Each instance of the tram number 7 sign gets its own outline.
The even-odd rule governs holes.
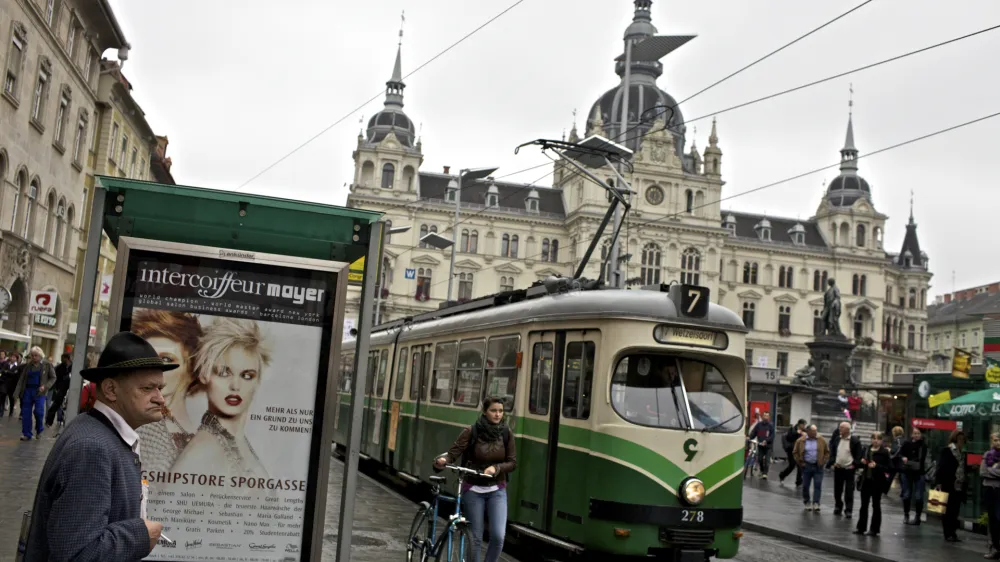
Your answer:
[[[710,288],[691,285],[683,285],[681,291],[681,304],[682,314],[686,316],[697,317],[703,317],[707,315],[709,309],[710,297]]]

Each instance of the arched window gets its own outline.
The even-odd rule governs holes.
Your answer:
[[[469,234],[469,230],[463,229],[461,233],[460,243],[459,250],[462,252],[469,252],[469,247],[470,241]]]
[[[427,301],[430,297],[430,291],[432,286],[431,279],[431,268],[420,268],[417,273],[417,284],[415,298],[419,301]]]
[[[825,288],[827,284],[829,277],[829,276],[828,272],[824,270],[822,273],[821,282],[821,291],[825,291]]]
[[[500,255],[502,257],[509,257],[510,253],[510,236],[506,233],[502,235]]]
[[[390,163],[383,164],[382,173],[381,187],[387,189],[392,189],[394,184],[394,165]]]
[[[754,329],[755,313],[755,303],[751,302],[744,302],[743,307],[742,318],[746,328],[750,329]]]
[[[514,279],[513,276],[509,277],[503,276],[505,277],[501,277],[500,288],[501,292],[506,292],[513,291],[513,283]]]
[[[685,209],[687,213],[693,213],[694,202],[693,200],[694,196],[692,190],[685,190]]]
[[[865,308],[859,308],[855,315],[853,325],[854,337],[857,341],[865,336],[864,329],[868,316],[867,312]]]
[[[791,306],[779,306],[778,327],[779,332],[790,333]]]
[[[756,285],[758,282],[758,264],[755,262],[745,262],[743,270],[743,283]]]
[[[511,238],[510,249],[510,253],[509,257],[513,258],[517,258],[518,254],[518,242],[519,240],[518,235],[513,235]]]
[[[423,224],[420,227],[420,237],[421,239],[429,233],[428,226],[429,225]],[[420,240],[419,245],[420,248],[426,248],[429,246],[424,242]]]
[[[866,296],[866,275],[862,274],[860,277],[859,288],[859,296]]]
[[[821,274],[820,270],[814,270],[813,281],[813,291],[822,291]]]
[[[548,262],[550,257],[550,244],[549,239],[545,238],[542,241],[541,257],[541,261]]]
[[[654,243],[650,243],[645,245],[642,251],[641,262],[641,278],[644,285],[660,284],[661,280],[661,251],[658,245]]]
[[[917,308],[917,293],[915,288],[909,288],[909,308],[913,309]]]
[[[786,288],[793,288],[793,282],[794,268],[791,266],[781,266],[779,269],[779,287]]]
[[[852,276],[852,295],[860,295],[860,277],[857,273]]]
[[[922,325],[919,330],[919,343],[918,350],[924,350],[925,333],[925,329]],[[974,346],[978,349],[978,333],[973,331],[974,335]]]
[[[471,232],[468,252],[473,253],[477,253],[478,249],[478,231],[472,230]]]
[[[55,232],[53,248],[51,252],[53,255],[57,255],[65,244],[66,228],[65,219],[66,221],[66,204],[64,199],[60,199],[56,208],[56,230]]]
[[[551,242],[550,261],[556,264],[559,260],[558,256],[559,244],[558,240],[554,239]]]
[[[683,252],[681,260],[681,280],[683,284],[694,285],[698,285],[700,281],[700,252],[695,248],[688,248]]]
[[[814,335],[821,335],[823,332],[823,323],[821,314],[821,310],[814,310],[813,329]]]
[[[915,349],[915,326],[911,324],[908,328],[908,332],[907,347],[910,351]]]
[[[74,237],[75,227],[74,223],[75,213],[74,209],[71,205],[66,212],[66,234],[64,242],[64,246],[62,252],[62,258],[64,261],[68,261],[73,251],[73,247],[75,242]]]
[[[21,236],[26,239],[29,237],[30,230],[35,208],[35,201],[38,195],[39,187],[37,179],[31,182],[27,195],[23,225]]]
[[[865,247],[866,243],[866,230],[864,225],[858,224],[856,228],[856,245],[859,247]]]
[[[923,309],[926,308],[926,289],[922,289],[920,292],[919,308]]]
[[[892,338],[893,326],[892,319],[886,319],[883,338],[884,343],[888,344],[892,343],[893,337]]]
[[[473,288],[473,273],[462,273],[459,277],[458,297],[459,301],[464,301],[471,300]]]
[[[48,253],[54,253],[54,247],[53,240],[56,228],[56,196],[54,191],[50,191],[46,201],[47,209],[45,229],[43,233],[43,238],[42,245]]]

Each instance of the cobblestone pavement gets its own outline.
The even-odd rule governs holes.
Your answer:
[[[794,486],[794,474],[783,484],[779,483],[778,472],[786,465],[782,462],[771,467],[770,480],[746,480],[748,485],[744,488],[745,528],[844,554],[853,551],[853,556],[860,559],[879,560],[905,560],[909,562],[961,562],[981,559],[987,548],[986,536],[960,531],[959,535],[963,542],[955,544],[944,542],[940,519],[933,515],[920,526],[908,526],[904,524],[898,489],[891,490],[889,496],[884,498],[881,535],[876,538],[855,535],[851,532],[855,527],[860,507],[860,495],[855,493],[853,519],[834,516],[833,480],[832,473],[827,473],[823,481],[820,513],[806,513],[803,509],[801,489]]]

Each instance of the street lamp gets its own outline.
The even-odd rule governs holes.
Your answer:
[[[435,233],[430,233],[420,239],[435,248],[444,249],[451,245],[451,252],[448,282],[447,303],[452,300],[455,261],[458,236],[457,230],[459,222],[461,195],[462,187],[465,183],[483,179],[493,174],[499,168],[492,167],[472,169],[462,169],[455,181],[455,212],[452,233],[452,241],[440,236]]]
[[[376,326],[380,323],[382,303],[382,293],[385,288],[386,272],[386,268],[379,264],[379,270],[381,271],[376,298],[375,319],[373,325]],[[410,230],[412,226],[400,226],[396,227],[391,227],[385,231],[384,236],[387,238],[393,234],[398,234],[406,232]]]

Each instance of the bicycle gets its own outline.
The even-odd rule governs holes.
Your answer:
[[[454,497],[441,494],[441,484],[447,480],[442,476],[430,476],[432,500],[421,502],[412,524],[406,548],[406,562],[425,562],[432,558],[437,561],[456,562],[470,562],[475,559],[472,553],[474,547],[471,530],[468,522],[461,512],[462,485],[466,476],[491,477],[478,471],[454,465],[445,465],[446,469],[456,472],[458,476],[457,492]],[[439,503],[442,497],[455,503],[455,512],[449,517],[445,529],[434,539],[438,522]],[[414,556],[417,549],[421,552],[418,559]],[[446,551],[447,557],[443,558]]]
[[[750,451],[745,460],[744,465],[743,477],[746,479],[748,475],[752,477],[758,470],[758,442],[755,438],[748,441],[750,447]]]

